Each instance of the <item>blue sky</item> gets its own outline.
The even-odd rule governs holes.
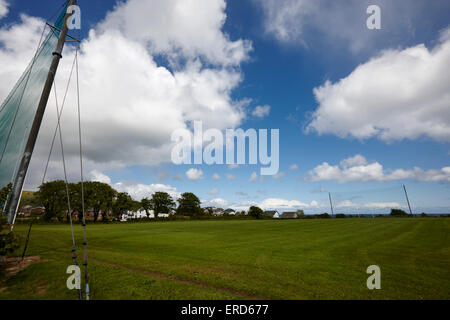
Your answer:
[[[414,211],[447,212],[450,208],[450,172],[442,169],[450,166],[449,123],[439,114],[450,114],[450,100],[444,96],[450,92],[450,84],[425,68],[420,69],[425,80],[416,88],[399,74],[387,75],[381,72],[380,84],[374,84],[369,62],[378,58],[381,66],[401,64],[403,51],[423,43],[428,51],[446,45],[445,30],[449,27],[450,7],[448,1],[406,1],[400,5],[374,0],[354,6],[338,1],[328,6],[326,1],[319,1],[315,10],[310,9],[307,1],[267,1],[263,4],[252,0],[241,1],[231,0],[226,2],[226,21],[220,30],[231,42],[243,38],[251,43],[252,50],[246,53],[247,57],[232,66],[233,72],[240,75],[241,81],[230,90],[229,97],[232,101],[243,101],[244,116],[236,123],[236,128],[280,129],[280,175],[248,182],[253,172],[259,173],[258,166],[247,165],[232,169],[225,165],[174,165],[166,160],[153,164],[128,160],[119,165],[103,164],[93,158],[88,166],[94,178],[107,176],[107,181],[119,188],[126,185],[131,194],[139,184],[143,190],[154,190],[157,184],[176,192],[195,192],[207,204],[228,207],[244,208],[250,204],[281,210],[305,209],[308,213],[329,212],[327,192],[332,192],[338,212],[359,212],[364,213],[387,212],[392,205],[407,206],[401,184],[406,184]],[[0,22],[3,31],[12,25],[21,23],[20,14],[25,13],[29,16],[47,18],[55,12],[58,1],[32,1],[8,0],[9,12]],[[113,11],[116,1],[81,0],[82,22],[81,38],[86,42],[90,29],[96,29],[108,11]],[[369,15],[364,11],[368,4],[377,4],[381,6],[382,30],[368,30],[365,23]],[[165,49],[151,54],[155,63],[175,74],[186,67],[173,64],[173,58]],[[343,117],[335,120],[333,106],[343,102],[351,114],[357,114],[353,120]],[[251,115],[255,107],[270,105],[270,114],[260,118]],[[398,100],[388,97],[402,91],[404,82],[406,89],[416,92],[407,98]],[[334,174],[317,176],[320,169],[311,171],[326,162],[334,169]],[[203,171],[202,178],[191,181],[185,173],[192,168]],[[359,130],[348,128],[361,126],[361,130],[382,125],[384,132],[366,134]],[[321,103],[313,91],[324,86],[328,80],[333,89],[322,91],[324,98]],[[438,127],[443,131],[427,129],[408,129],[409,124],[423,121],[423,126]],[[423,66],[435,66],[442,60],[424,57]],[[206,60],[202,67],[216,70],[229,67],[216,63],[211,68]],[[370,104],[370,110],[365,113],[361,109],[366,102],[365,98],[377,101]],[[316,127],[307,131],[319,110],[321,115]],[[364,92],[365,87],[381,87],[378,97],[376,92]],[[388,177],[397,168],[404,171],[398,178]],[[442,83],[441,91],[426,88],[437,83]],[[382,166],[382,172],[371,173],[375,163]],[[424,105],[430,105],[430,112],[437,116],[424,115]],[[347,175],[345,168],[358,171],[357,177]],[[400,87],[394,88],[384,85],[390,79]],[[358,67],[363,67],[351,82],[350,76]],[[196,59],[186,54],[178,63]],[[393,110],[400,100],[406,104],[397,111]],[[341,161],[357,156],[347,166]],[[162,40],[153,36],[146,45]],[[448,51],[443,50],[441,57],[448,58]],[[337,85],[341,79],[349,79],[345,84]],[[219,174],[220,180],[213,180],[213,174]],[[225,118],[230,115],[225,112],[219,116]],[[412,61],[410,70],[417,65]],[[439,92],[444,98],[438,101]],[[292,170],[294,163],[299,169]],[[229,180],[226,175],[235,176]],[[69,58],[63,63],[70,64]]]

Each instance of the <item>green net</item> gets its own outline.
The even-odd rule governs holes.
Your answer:
[[[55,24],[56,29],[51,28],[45,37],[32,60],[0,108],[0,190],[9,190],[8,186],[14,182],[18,169],[19,164],[22,157],[31,127],[39,102],[45,83],[53,57],[53,53],[57,45],[60,30],[63,23],[66,9],[65,7]],[[6,199],[0,199],[1,209],[4,209]]]

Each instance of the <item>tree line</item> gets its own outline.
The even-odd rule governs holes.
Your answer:
[[[62,180],[57,180],[42,184],[31,200],[28,196],[26,203],[21,202],[21,208],[26,204],[33,203],[34,206],[41,206],[45,208],[43,215],[44,221],[50,221],[54,219],[61,221],[69,218],[69,213],[76,214],[81,221],[83,213],[83,197],[84,199],[84,210],[93,212],[93,219],[96,223],[100,218],[104,221],[108,220],[111,215],[114,218],[118,218],[130,211],[136,211],[143,208],[149,218],[152,210],[156,219],[159,214],[165,214],[175,211],[176,215],[195,216],[203,214],[200,200],[194,193],[183,193],[180,198],[176,201],[166,192],[156,192],[148,198],[144,198],[140,201],[136,201],[126,192],[119,192],[106,183],[91,181],[80,183],[69,183],[66,190],[66,183]],[[0,192],[1,199],[0,203],[5,201],[10,188],[4,187]]]

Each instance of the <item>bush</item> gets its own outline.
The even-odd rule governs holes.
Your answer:
[[[324,214],[316,214],[314,217],[317,219],[327,219],[332,217],[327,213],[322,213]]]
[[[258,207],[252,206],[249,210],[249,216],[253,217],[257,219],[261,219],[262,218],[264,213],[262,209]]]
[[[408,215],[404,210],[398,209],[391,209],[391,213],[390,214],[391,216],[400,217],[407,217]]]
[[[18,239],[13,233],[13,232],[4,229],[5,222],[6,222],[4,218],[0,216],[0,257],[9,254],[13,252],[17,249],[19,248],[19,243]]]
[[[346,218],[346,215],[344,214],[336,214],[336,218]]]

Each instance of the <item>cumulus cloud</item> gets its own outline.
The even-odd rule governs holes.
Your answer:
[[[112,187],[119,192],[127,192],[135,200],[139,201],[145,197],[150,198],[153,193],[158,192],[166,192],[175,199],[179,198],[180,194],[176,188],[168,185],[160,184],[152,184],[148,185],[140,183],[129,182],[125,182],[111,183],[111,178],[105,174],[96,170],[92,170],[88,176],[88,180],[100,182],[108,184]]]
[[[400,42],[405,44],[415,36],[416,26],[423,26],[425,21],[429,22],[436,18],[436,12],[443,12],[450,10],[450,4],[445,0],[437,0],[432,2],[425,0],[393,1],[387,0],[297,0],[253,0],[256,5],[262,8],[264,16],[264,27],[265,33],[273,37],[282,44],[293,45],[300,45],[307,47],[326,45],[326,49],[347,49],[353,53],[369,53],[381,46],[397,46]],[[382,13],[381,23],[382,29],[375,32],[366,28],[366,21],[369,16],[366,12],[369,5],[379,5]]]
[[[350,137],[363,140],[374,137],[388,142],[396,140],[413,139],[424,137],[440,141],[450,142],[450,74],[444,71],[450,64],[450,38],[441,37],[442,41],[430,50],[422,44],[402,50],[389,50],[359,66],[348,76],[335,83],[328,81],[323,85],[313,90],[318,105],[307,128],[307,132],[314,131],[320,135],[325,134],[333,134],[343,138]]]
[[[327,181],[334,180],[341,183],[352,182],[367,182],[369,181],[384,182],[397,180],[410,179],[423,182],[450,182],[450,167],[445,167],[439,170],[424,170],[417,167],[407,170],[406,169],[386,170],[380,163],[376,162],[369,163],[362,155],[357,156],[345,159],[338,165],[331,165],[326,162],[316,167],[308,173],[307,181]]]
[[[345,200],[340,202],[335,205],[336,208],[357,208],[376,209],[397,208],[402,208],[405,206],[401,206],[399,203],[393,202],[371,202],[363,204],[353,203],[353,202],[349,200]]]
[[[238,126],[244,117],[243,102],[232,99],[232,92],[242,82],[241,63],[248,59],[251,43],[242,39],[233,40],[221,30],[226,18],[224,0],[198,1],[170,0],[161,2],[154,0],[128,0],[117,5],[100,24],[91,29],[88,37],[82,41],[79,56],[81,102],[86,172],[98,169],[104,170],[135,165],[155,165],[169,161],[172,147],[171,135],[174,130],[182,128],[188,129],[190,121],[201,120],[205,127],[230,128]],[[0,101],[5,98],[32,58],[44,24],[43,20],[22,15],[21,21],[0,28]],[[34,185],[40,182],[38,175],[45,163],[56,120],[54,102],[50,99],[30,169],[29,184]],[[75,105],[75,90],[73,82],[62,119],[63,135],[69,137],[77,137],[76,112],[69,107]],[[66,46],[57,76],[57,86],[60,97],[67,80],[74,55],[74,49]],[[65,149],[68,168],[76,168],[78,153],[77,140],[65,138]],[[60,159],[52,158],[49,173],[51,179],[60,177]],[[155,56],[162,57],[169,62],[165,65],[155,61]],[[77,172],[68,172],[73,177]]]
[[[199,169],[191,168],[186,173],[187,178],[190,180],[195,181],[203,178],[203,171]]]
[[[110,177],[97,170],[94,170],[90,172],[89,177],[91,181],[101,182],[102,183],[111,184],[111,180]]]
[[[258,106],[253,110],[252,115],[256,117],[261,119],[269,115],[270,113],[271,108],[269,105],[266,105],[262,106]]]
[[[9,3],[4,0],[0,0],[0,19],[1,19],[7,15],[9,11],[8,6],[9,8]]]
[[[176,188],[168,185],[160,184],[152,184],[148,185],[139,183],[125,182],[120,182],[111,185],[114,189],[120,192],[126,192],[131,195],[133,199],[139,201],[145,197],[149,198],[153,194],[156,192],[166,192],[174,199],[178,199],[180,196],[180,192],[178,192]]]
[[[273,209],[282,210],[290,210],[307,209],[316,208],[320,205],[316,202],[318,201],[312,201],[310,204],[306,203],[296,200],[290,200],[275,198],[268,198],[259,203],[259,205],[262,209],[267,210]]]
[[[148,46],[151,53],[163,54],[168,56],[172,59],[176,59],[180,56],[190,59],[202,58],[208,63],[226,65],[237,65],[248,58],[248,53],[251,49],[251,42],[240,39],[232,42],[228,35],[222,32],[222,28],[226,20],[226,2],[222,0],[201,1],[195,0],[167,0],[162,2],[158,0],[130,0],[118,4],[114,10],[108,14],[104,22],[100,25],[99,29],[105,32],[112,30],[117,30],[131,40],[143,43]]]
[[[395,202],[386,203],[378,202],[372,202],[364,204],[364,207],[369,208],[402,208],[405,206],[402,206],[399,204]]]
[[[228,201],[221,198],[215,198],[217,199],[206,200],[202,200],[202,206],[205,207],[220,207],[224,208],[224,207],[228,206]]]

